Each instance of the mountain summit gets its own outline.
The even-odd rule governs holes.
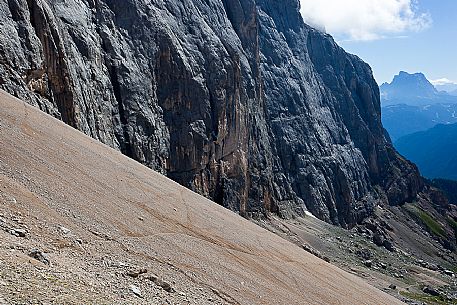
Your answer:
[[[380,86],[381,100],[383,106],[402,104],[413,106],[423,106],[441,103],[457,103],[457,98],[446,92],[438,91],[435,87],[426,77],[423,73],[416,73],[412,74],[402,71],[394,77],[392,83],[385,83]]]
[[[423,73],[418,73],[410,74],[402,70],[398,75],[394,76],[392,83],[385,83],[380,86],[381,94],[381,98],[386,101],[395,100],[399,100],[404,99],[406,100],[422,98],[432,98],[436,97],[439,93],[433,85],[425,76]]]

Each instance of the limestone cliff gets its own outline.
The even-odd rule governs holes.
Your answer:
[[[248,216],[271,212],[287,217],[309,210],[321,219],[344,226],[353,224],[372,214],[374,205],[381,201],[395,205],[414,198],[423,186],[416,167],[399,156],[385,137],[380,118],[379,90],[368,65],[339,47],[331,37],[304,24],[299,12],[298,0],[14,0],[0,1],[0,87],[64,121],[70,125],[227,207]]]

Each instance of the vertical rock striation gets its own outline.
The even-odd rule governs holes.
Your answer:
[[[396,204],[413,199],[422,188],[422,181],[415,166],[400,157],[385,138],[380,119],[379,90],[369,66],[355,56],[345,53],[330,37],[304,24],[299,12],[299,0],[168,0],[8,0],[0,2],[0,87],[64,121],[68,124],[225,206],[247,216],[270,212],[286,217],[302,215],[307,209],[323,220],[344,226],[350,226],[370,215],[375,204],[381,200]]]

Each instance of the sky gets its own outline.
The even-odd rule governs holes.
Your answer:
[[[457,0],[300,0],[304,19],[307,23],[322,29],[333,36],[340,46],[349,52],[357,55],[372,66],[375,78],[379,84],[390,82],[399,71],[405,71],[410,73],[423,72],[429,80],[443,83],[450,82],[457,83]]]

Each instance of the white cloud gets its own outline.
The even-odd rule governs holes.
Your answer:
[[[442,78],[438,79],[429,81],[435,86],[452,85],[457,85],[457,82],[455,81],[450,80],[446,78]]]
[[[309,24],[320,28],[324,28],[329,33],[341,39],[348,40],[374,40],[389,37],[396,37],[407,32],[417,32],[428,28],[432,22],[430,15],[426,13],[419,12],[416,0],[300,0],[301,4],[301,11],[305,21]]]

